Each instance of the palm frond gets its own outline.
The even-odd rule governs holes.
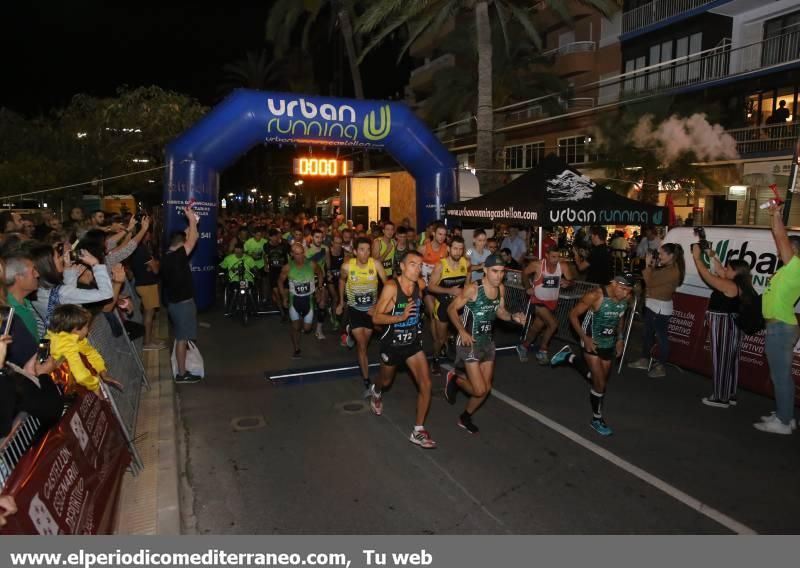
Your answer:
[[[495,0],[498,2],[504,2],[516,20],[522,27],[526,33],[527,37],[535,44],[537,48],[541,49],[543,44],[542,38],[529,16],[526,10],[521,7],[514,2],[509,2],[506,0]]]

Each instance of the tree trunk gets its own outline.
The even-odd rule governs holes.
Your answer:
[[[353,30],[350,15],[347,10],[343,5],[339,4],[338,8],[338,18],[344,42],[356,99],[363,100],[364,96],[363,85],[357,60],[358,58],[355,47]],[[370,170],[370,162],[368,150],[363,151],[362,166],[364,170]]]
[[[478,70],[477,132],[476,167],[481,193],[486,193],[492,189],[492,181],[494,177],[490,171],[494,167],[493,152],[493,94],[492,45],[488,1],[481,0],[476,3],[475,10],[477,36]]]

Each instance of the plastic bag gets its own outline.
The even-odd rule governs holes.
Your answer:
[[[186,360],[186,371],[196,376],[204,377],[204,361],[199,349],[193,341],[188,341]],[[179,374],[176,356],[176,346],[177,342],[174,342],[171,357],[171,361],[173,376],[177,376]]]

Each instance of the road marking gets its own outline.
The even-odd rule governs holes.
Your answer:
[[[737,534],[758,534],[755,530],[739,522],[644,470],[627,461],[602,447],[588,440],[571,430],[512,398],[492,388],[492,396],[502,401],[595,454],[687,506],[727,528]]]

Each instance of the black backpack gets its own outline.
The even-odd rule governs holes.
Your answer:
[[[765,322],[762,311],[762,300],[761,296],[753,291],[745,291],[740,289],[738,308],[738,317],[735,322],[743,332],[748,335],[755,335],[759,332],[765,329]]]

